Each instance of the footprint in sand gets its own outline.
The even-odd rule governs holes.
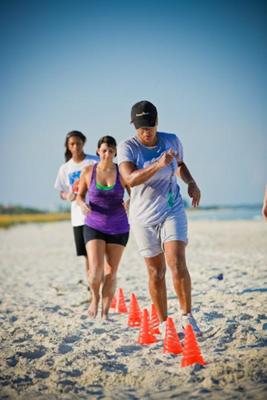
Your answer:
[[[59,311],[60,309],[61,311],[61,307],[57,305],[52,307],[47,306],[49,307],[44,307],[44,310],[50,312],[55,313]]]
[[[15,367],[18,362],[17,358],[14,356],[10,357],[6,359],[6,364],[10,367]]]
[[[83,374],[82,373],[79,369],[73,369],[75,370],[67,371],[63,371],[66,376],[73,377],[79,377]]]
[[[68,387],[70,389],[68,390],[64,390],[67,391],[72,390],[73,386],[77,383],[74,381],[72,381],[68,379],[62,379],[64,380],[60,380],[57,384],[64,387]]]
[[[65,354],[70,352],[74,349],[72,347],[64,343],[61,343],[58,348],[58,352],[61,354]]]
[[[50,372],[46,371],[38,370],[35,372],[35,378],[39,378],[44,379],[48,378],[50,376]]]
[[[247,320],[249,320],[253,318],[254,317],[248,314],[241,314],[239,319],[242,321]]]
[[[74,336],[68,336],[64,338],[64,342],[67,343],[74,343],[80,340],[80,337],[76,335],[72,335]]]
[[[26,358],[29,360],[33,360],[38,359],[42,357],[46,354],[47,350],[47,348],[43,346],[40,346],[31,351],[21,352],[17,352],[16,355],[18,355],[20,357]]]
[[[23,377],[16,377],[12,382],[12,384],[20,386],[27,385],[33,384],[32,383],[32,379],[30,377],[26,376],[21,376]]]
[[[124,373],[125,375],[128,371],[128,370],[127,366],[121,363],[114,363],[114,360],[110,361],[112,362],[103,362],[101,366],[103,370],[110,372],[114,372],[118,373],[118,371]]]
[[[115,349],[116,352],[119,353],[123,354],[124,355],[130,355],[137,351],[140,351],[140,346],[134,345],[127,345],[129,346],[125,345],[127,346],[121,346]]]
[[[205,320],[210,321],[214,320],[215,319],[225,318],[225,315],[216,311],[211,311],[213,312],[204,312],[204,316]]]
[[[73,351],[73,347],[68,344],[70,344],[74,343],[80,340],[80,337],[77,335],[73,335],[69,336],[66,336],[61,344],[59,344],[58,351],[61,354],[65,354],[70,352]]]

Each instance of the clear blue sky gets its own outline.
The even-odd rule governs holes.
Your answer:
[[[53,186],[58,168],[63,161],[65,133],[73,129],[82,130],[88,139],[85,151],[94,153],[98,137],[108,133],[120,141],[132,135],[134,131],[130,123],[130,108],[134,102],[147,98],[157,106],[159,113],[159,130],[177,133],[184,144],[185,161],[202,190],[202,205],[262,202],[267,173],[267,1],[246,1],[233,0],[217,1],[180,0],[150,1],[56,0],[52,1],[2,0],[0,4],[0,89],[0,129],[1,151],[0,163],[1,179],[0,203],[22,204],[45,208],[55,207],[61,202]],[[186,187],[182,184],[182,192],[186,199]]]

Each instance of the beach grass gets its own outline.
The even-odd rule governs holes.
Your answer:
[[[70,220],[70,213],[66,212],[64,213],[52,213],[24,214],[4,214],[0,215],[0,228],[7,228],[13,225],[19,224],[32,223],[39,223],[52,222]]]

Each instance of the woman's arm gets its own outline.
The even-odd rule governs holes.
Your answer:
[[[64,200],[72,201],[76,199],[76,194],[72,192],[68,192],[62,191],[60,193],[60,197],[63,201]]]
[[[82,212],[86,215],[87,214],[91,211],[90,207],[86,204],[85,200],[85,196],[88,189],[91,178],[92,170],[92,166],[87,166],[82,172],[80,177],[78,193],[77,192],[76,200],[77,204],[81,207]]]
[[[178,165],[177,172],[177,176],[179,176],[188,186],[188,194],[191,199],[192,197],[192,204],[193,208],[198,206],[200,202],[201,192],[191,174],[189,170],[184,162],[183,162]]]
[[[135,165],[131,162],[125,161],[121,163],[119,169],[120,169],[120,173],[123,179],[127,186],[132,187],[136,186],[145,182],[161,169],[170,164],[174,157],[174,153],[172,149],[168,151],[163,153],[160,159],[155,162],[150,164],[146,167],[141,169],[137,169]]]

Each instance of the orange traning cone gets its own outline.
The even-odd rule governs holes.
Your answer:
[[[117,297],[116,308],[116,312],[121,313],[127,313],[128,311],[125,301],[123,290],[122,288],[119,288]]]
[[[174,323],[172,318],[171,317],[167,317],[165,332],[165,335],[163,345],[163,353],[179,354],[183,352],[183,349],[180,342]]]
[[[159,320],[157,312],[154,304],[151,304],[151,309],[150,326],[150,330],[152,334],[160,334],[159,325]]]
[[[128,320],[128,326],[131,327],[140,327],[141,323],[141,311],[139,306],[138,301],[135,294],[133,292],[131,295],[130,302]]]
[[[190,323],[185,327],[184,332],[185,336],[184,343],[183,356],[181,362],[181,367],[184,367],[189,366],[195,363],[202,364],[200,365],[205,365],[206,363],[202,356],[201,351],[198,345],[196,337],[192,327]]]
[[[110,305],[111,310],[112,309],[116,309],[117,298],[115,294]]]
[[[141,324],[138,340],[137,339],[138,343],[143,345],[155,343],[157,340],[153,334],[151,334],[149,324],[149,314],[147,309],[146,308],[143,310]]]

